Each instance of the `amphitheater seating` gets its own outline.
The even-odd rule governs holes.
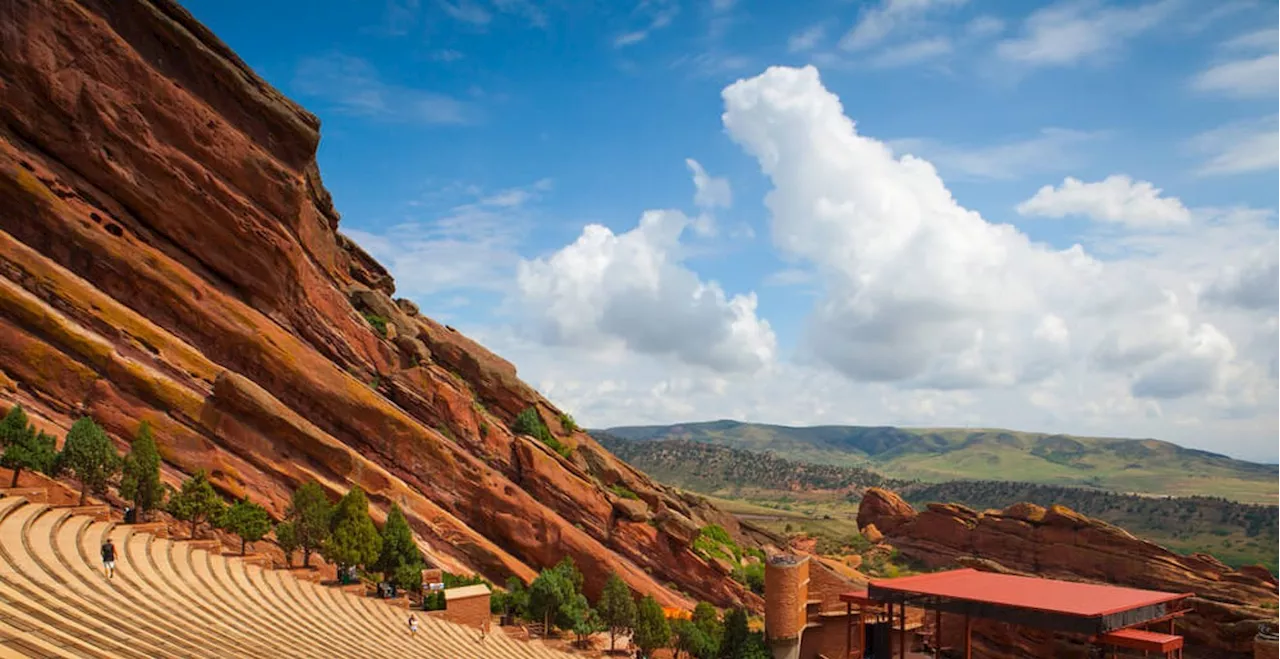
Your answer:
[[[0,659],[23,657],[86,657],[107,659],[204,658],[246,657],[332,659],[338,657],[457,659],[550,659],[572,656],[535,642],[517,641],[496,628],[481,642],[478,631],[419,613],[419,633],[411,637],[406,626],[407,611],[373,599],[354,595],[218,553],[218,549],[207,544],[168,540],[154,535],[154,525],[132,526],[106,521],[105,509],[57,508],[41,502],[40,495],[11,495],[0,498]],[[115,578],[107,580],[100,567],[99,548],[106,536],[114,540],[118,556]]]

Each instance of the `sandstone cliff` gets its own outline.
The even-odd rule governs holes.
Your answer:
[[[1017,504],[1002,511],[978,512],[956,504],[932,504],[919,513],[893,492],[873,487],[864,494],[857,520],[859,528],[876,527],[870,535],[880,534],[906,556],[933,568],[962,565],[993,571],[1008,571],[1061,579],[1091,581],[1164,591],[1197,593],[1190,601],[1193,610],[1178,627],[1187,639],[1189,657],[1234,656],[1250,652],[1259,625],[1276,619],[1277,585],[1275,578],[1262,567],[1234,570],[1207,555],[1182,556],[1135,537],[1124,530],[1058,506],[1047,509],[1031,504]],[[998,648],[1003,642],[1015,647],[1048,642],[1044,634],[989,625],[974,628]]]
[[[403,506],[429,557],[446,569],[526,578],[568,553],[582,566],[590,592],[615,570],[637,591],[655,594],[665,605],[690,606],[689,597],[664,587],[666,583],[723,605],[760,601],[689,550],[690,533],[713,519],[741,537],[736,522],[697,499],[682,498],[620,462],[584,433],[561,426],[559,410],[518,379],[515,367],[397,298],[389,273],[337,230],[339,219],[315,164],[320,122],[266,83],[173,0],[6,0],[0,8],[0,403],[21,402],[46,429],[64,431],[79,414],[93,415],[123,448],[143,419],[153,424],[170,479],[203,467],[227,496],[250,495],[279,515],[292,488],[312,477],[336,493],[358,482],[381,512],[394,500]],[[572,454],[567,458],[507,429],[518,413],[531,405]],[[638,494],[641,504],[621,502],[609,489],[617,483]],[[386,318],[385,335],[366,322],[363,312]]]

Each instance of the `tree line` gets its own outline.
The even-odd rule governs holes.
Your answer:
[[[671,648],[677,657],[686,656],[692,659],[766,659],[770,656],[761,634],[750,632],[746,610],[739,608],[729,609],[723,616],[708,602],[698,602],[690,619],[669,620],[660,604],[650,594],[635,600],[631,590],[616,573],[609,576],[594,607],[582,592],[583,576],[570,556],[555,565],[545,569],[526,587],[517,576],[508,578],[505,592],[495,592],[491,600],[493,612],[542,624],[549,634],[554,628],[572,632],[580,646],[594,633],[609,632],[611,650],[615,648],[618,637],[630,635],[633,643],[647,655],[660,648]]]
[[[272,520],[266,508],[244,497],[228,505],[215,489],[204,470],[197,470],[175,489],[162,483],[160,472],[161,458],[149,423],[142,421],[126,456],[120,456],[104,429],[87,416],[77,420],[68,431],[61,452],[56,449],[56,437],[36,430],[20,404],[12,406],[0,421],[0,466],[14,470],[11,485],[16,487],[21,470],[42,472],[51,477],[70,476],[80,484],[80,505],[84,505],[89,494],[104,495],[114,477],[119,474],[119,496],[131,503],[139,521],[144,521],[150,511],[161,510],[190,525],[190,537],[195,538],[201,525],[206,523],[241,537],[241,553],[272,531]],[[424,561],[401,509],[393,503],[381,531],[373,523],[365,493],[357,485],[333,504],[317,481],[302,484],[293,494],[285,519],[275,526],[276,540],[291,565],[294,552],[302,550],[306,566],[315,551],[341,568],[362,568],[383,573],[384,579],[415,592],[420,584]]]

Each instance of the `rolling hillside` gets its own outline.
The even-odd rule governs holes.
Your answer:
[[[1113,493],[1097,489],[999,480],[958,480],[939,483],[890,479],[864,468],[805,463],[763,453],[680,439],[633,441],[598,431],[595,438],[613,453],[663,483],[717,498],[720,506],[784,534],[793,526],[831,546],[855,543],[856,528],[848,521],[856,514],[858,501],[869,486],[893,489],[911,504],[920,507],[932,502],[958,503],[977,510],[1003,509],[1015,503],[1028,502],[1047,507],[1058,504],[1125,529],[1138,536],[1183,554],[1206,552],[1234,567],[1261,563],[1274,573],[1277,569],[1278,513],[1276,506],[1242,503],[1215,497],[1160,497]]]
[[[1278,466],[1247,462],[1162,441],[1082,437],[990,429],[963,429],[838,426],[793,427],[747,423],[726,420],[663,426],[611,427],[605,432],[629,440],[683,439],[754,451],[771,451],[781,457],[808,463],[869,468],[891,478],[939,482],[960,479],[1020,481],[1051,485],[1091,487],[1119,492],[1183,496],[1218,496],[1242,502],[1276,504]]]

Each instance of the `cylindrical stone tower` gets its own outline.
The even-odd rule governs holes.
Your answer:
[[[1254,645],[1254,659],[1280,659],[1280,636],[1277,635],[1277,628],[1274,626],[1266,626],[1261,629],[1255,638]]]
[[[767,558],[765,573],[765,635],[776,659],[795,659],[799,656],[801,636],[807,622],[806,605],[808,598],[809,572],[809,557],[781,554]]]

